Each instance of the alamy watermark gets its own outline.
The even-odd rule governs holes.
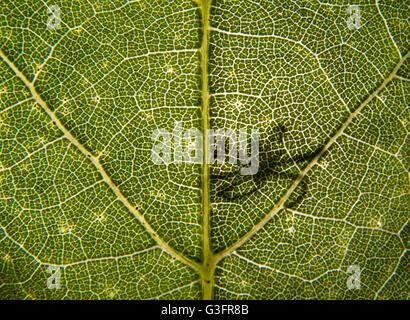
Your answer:
[[[48,17],[47,23],[47,29],[52,30],[61,29],[61,10],[59,6],[55,5],[52,6],[47,8],[47,13],[52,15]]]
[[[347,9],[347,14],[349,14],[349,16],[347,19],[347,25],[350,30],[359,29],[361,26],[361,14],[360,7],[357,5],[350,5]]]
[[[207,164],[223,164],[227,158],[230,164],[238,164],[238,162],[247,167],[243,167],[239,170],[241,175],[253,175],[257,173],[259,168],[259,131],[252,130],[250,136],[250,144],[248,144],[248,129],[242,129],[236,130],[232,129],[208,129],[206,132],[208,151]],[[151,137],[154,143],[151,152],[151,160],[154,164],[161,165],[168,165],[172,163],[192,163],[201,164],[204,160],[203,152],[204,140],[202,132],[196,128],[183,129],[181,121],[177,121],[172,132],[165,129],[158,129],[153,132]],[[250,150],[250,155],[247,154]]]
[[[47,279],[47,288],[50,289],[60,289],[61,287],[61,267],[57,266],[52,266],[50,265],[47,270],[47,273],[51,273],[51,274]]]
[[[361,271],[360,266],[356,265],[352,265],[348,267],[347,272],[349,274],[351,274],[348,278],[346,283],[349,290],[350,289],[360,289],[361,282],[360,278],[361,274]]]

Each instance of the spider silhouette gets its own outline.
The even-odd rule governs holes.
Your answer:
[[[264,143],[260,145],[259,156],[259,171],[254,175],[245,176],[240,174],[240,168],[237,166],[229,171],[223,171],[216,167],[211,168],[211,194],[214,200],[221,199],[232,201],[242,201],[262,188],[265,183],[274,179],[279,176],[293,181],[298,178],[299,173],[289,172],[290,165],[304,163],[313,159],[321,150],[323,146],[315,148],[313,152],[309,152],[292,156],[285,149],[285,139],[286,130],[284,126],[278,126],[273,128],[270,128]],[[300,202],[307,193],[308,184],[306,176],[301,182],[299,186],[298,193],[289,200],[287,204],[289,208]]]

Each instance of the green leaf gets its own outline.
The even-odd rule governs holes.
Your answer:
[[[3,0],[0,4],[0,299],[393,299],[409,299],[410,151],[409,121],[410,51],[409,4],[404,1],[358,1],[354,7],[344,0],[329,2],[312,1],[214,0],[110,1],[41,1]],[[157,129],[172,131],[178,120],[184,128],[198,128],[208,137],[207,129],[257,130],[260,134],[259,170],[255,175],[241,176],[237,167],[190,163],[152,164],[153,133]],[[203,159],[210,156],[205,138]]]

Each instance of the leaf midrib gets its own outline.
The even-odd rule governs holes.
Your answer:
[[[208,136],[208,130],[210,126],[209,121],[209,100],[210,98],[208,72],[209,46],[210,20],[210,7],[212,0],[203,0],[198,4],[201,10],[202,34],[202,42],[200,50],[201,61],[200,63],[201,67],[202,103],[202,124],[203,142],[202,181],[202,222],[203,237],[202,241],[203,245],[203,264],[201,270],[201,276],[203,295],[204,300],[212,299],[213,295],[213,274],[214,270],[213,253],[211,249],[210,236],[210,194],[209,196],[210,186],[208,157],[209,150],[208,145],[209,141]]]

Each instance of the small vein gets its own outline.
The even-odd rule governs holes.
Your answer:
[[[297,41],[289,38],[283,37],[276,35],[260,35],[248,34],[236,32],[232,32],[219,29],[211,27],[210,30],[221,33],[229,35],[238,36],[248,37],[263,38],[274,38],[282,40],[291,42],[297,45],[299,45],[309,52],[315,59],[317,63],[319,68],[325,77],[327,82],[332,88],[334,92],[337,96],[347,111],[349,111],[349,109],[346,103],[341,96],[334,86],[329,77],[327,73],[323,68],[320,62],[318,55],[306,46],[300,41]]]
[[[377,0],[375,1],[377,9],[379,13],[382,18],[388,34],[400,58],[402,58],[402,55],[390,31],[387,21],[381,11],[380,8],[379,4],[379,0]]]
[[[378,297],[380,293],[385,287],[388,283],[393,277],[396,273],[398,268],[399,268],[401,261],[405,254],[406,254],[407,250],[404,250],[401,256],[399,257],[398,262],[396,267],[391,274],[386,280],[380,288],[376,293],[374,298],[375,300],[379,298]]]

